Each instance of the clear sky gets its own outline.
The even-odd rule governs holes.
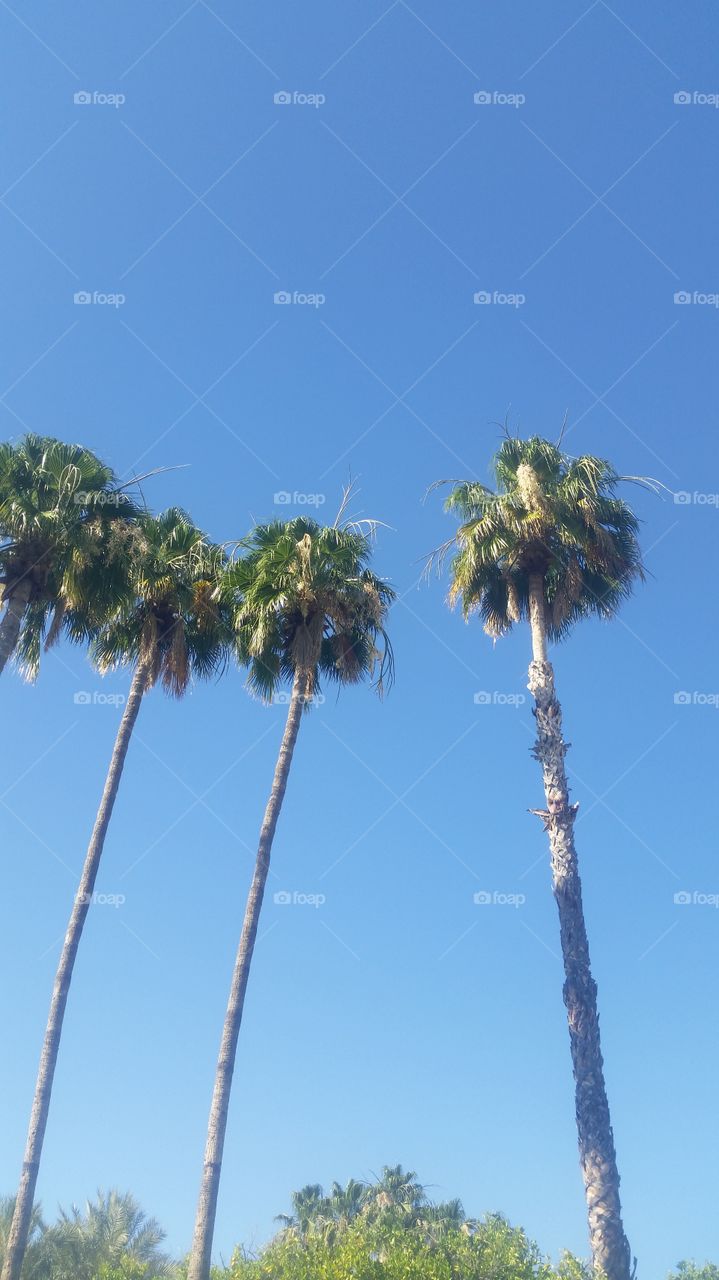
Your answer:
[[[634,490],[650,578],[610,628],[587,623],[554,655],[580,815],[577,831],[628,1233],[646,1279],[662,1276],[681,1256],[719,1256],[716,1208],[718,955],[716,773],[717,336],[716,164],[717,18],[715,4],[477,2],[233,3],[228,0],[77,0],[71,8],[2,0],[2,321],[0,414],[6,437],[30,429],[89,444],[125,477],[156,467],[182,467],[146,482],[151,505],[183,504],[218,541],[243,535],[253,521],[309,510],[332,516],[350,471],[362,489],[354,510],[383,519],[375,562],[401,593],[392,617],[398,684],[383,705],[365,688],[327,699],[304,723],[285,805],[241,1037],[217,1225],[217,1254],[266,1239],[292,1188],[406,1163],[441,1196],[460,1195],[471,1213],[501,1208],[549,1250],[587,1251],[557,930],[544,833],[526,809],[542,800],[526,691],[527,633],[493,644],[445,607],[443,585],[419,583],[422,556],[452,531],[431,481],[486,474],[505,416],[518,431],[556,436],[567,413],[566,449],[609,456],[622,473],[653,475],[686,502]],[[39,1187],[47,1213],[111,1185],[130,1190],[166,1225],[173,1250],[188,1248],[220,1029],[256,840],[285,712],[251,702],[237,673],[175,705],[153,691],[140,715],[97,888],[126,900],[91,910],[72,988]],[[100,681],[77,650],[48,655],[36,687],[3,680],[2,791],[2,1188],[15,1186],[52,977],[120,712],[96,695],[126,691],[126,675]],[[321,905],[274,903],[273,893],[324,895]],[[522,905],[474,904],[481,893],[523,895]]]

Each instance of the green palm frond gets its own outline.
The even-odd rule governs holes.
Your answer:
[[[638,540],[638,521],[630,506],[616,495],[622,478],[607,461],[588,455],[573,459],[539,436],[526,440],[509,437],[503,443],[493,461],[496,492],[477,482],[454,482],[444,509],[460,518],[460,526],[455,536],[437,555],[439,565],[451,550],[450,601],[461,603],[465,619],[477,612],[490,635],[498,637],[529,616],[529,577],[541,573],[545,588],[548,635],[555,640],[564,637],[576,621],[593,614],[610,619],[644,574]]]

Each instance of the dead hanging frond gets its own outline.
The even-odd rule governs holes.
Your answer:
[[[360,491],[357,487],[358,481],[351,478],[349,484],[344,486],[342,492],[342,500],[332,527],[336,529],[348,530],[360,534],[373,542],[376,538],[377,531],[379,527],[394,529],[390,525],[376,518],[358,517],[344,517],[351,503]]]
[[[53,611],[51,623],[44,644],[44,650],[47,652],[56,644],[60,637],[65,616],[66,610],[66,601],[60,600],[55,607]]]
[[[662,491],[676,499],[677,494],[662,482],[652,477],[636,476],[620,476],[619,480],[623,482],[634,483],[649,490],[657,496],[662,497]]]
[[[417,563],[424,563],[421,579],[428,581],[433,571],[440,577],[443,570],[446,559],[450,552],[457,547],[457,541],[456,537],[451,537],[431,552],[426,554]]]
[[[169,644],[163,656],[162,667],[162,683],[166,690],[173,695],[178,697],[182,695],[186,689],[190,679],[190,671],[185,632],[182,618],[177,618],[172,626]]]
[[[438,488],[448,485],[456,485],[462,482],[455,478],[446,478],[435,481],[428,486],[423,496],[422,501],[423,505],[427,501],[428,497]]]
[[[510,622],[514,624],[519,622],[521,618],[521,613],[519,599],[516,584],[512,578],[508,577],[506,582],[507,598],[507,617]]]
[[[301,621],[295,630],[291,646],[291,655],[294,668],[307,674],[315,670],[318,662],[321,648],[324,626],[324,615],[322,611],[317,611]]]
[[[356,495],[358,481],[352,478],[350,472],[350,478],[347,484],[343,486],[341,501],[332,527],[336,529],[343,527],[342,523],[344,518],[345,512]]]
[[[488,619],[484,622],[483,629],[485,633],[489,637],[495,642],[503,636],[505,629],[498,617],[493,617]]]
[[[384,606],[379,592],[376,585],[373,581],[365,581],[362,586],[364,601],[369,619],[375,626],[380,626],[384,615]]]
[[[149,512],[149,506],[142,491],[141,485],[142,481],[160,474],[171,471],[188,468],[191,464],[175,464],[177,465],[154,468],[147,472],[132,477],[117,487],[117,492],[122,493],[133,486],[137,488],[146,512]]]
[[[198,580],[193,586],[192,612],[196,615],[199,631],[205,631],[216,624],[219,614],[215,600],[217,588],[215,583],[209,580]]]
[[[511,430],[509,426],[509,410],[508,408],[503,421],[494,420],[489,423],[490,426],[498,427],[507,441],[515,439],[515,435]],[[517,429],[519,431],[519,423]]]
[[[148,688],[155,684],[160,671],[160,660],[161,656],[158,641],[159,635],[158,624],[153,610],[149,610],[143,624],[140,639],[138,660],[148,670]]]

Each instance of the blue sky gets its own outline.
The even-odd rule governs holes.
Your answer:
[[[609,456],[622,473],[652,475],[684,500],[634,490],[650,578],[609,629],[590,622],[554,655],[580,819],[577,832],[628,1233],[645,1277],[662,1275],[682,1256],[719,1256],[715,1206],[718,911],[713,767],[717,737],[716,594],[711,587],[717,522],[716,227],[716,9],[706,1],[669,13],[649,3],[441,4],[437,0],[297,5],[164,0],[55,7],[2,1],[2,269],[1,423],[8,438],[30,429],[89,444],[123,474],[174,466],[145,485],[152,506],[185,505],[218,541],[243,535],[253,521],[308,509],[333,516],[347,476],[359,477],[356,511],[383,519],[375,562],[401,593],[391,621],[399,679],[384,705],[363,688],[326,700],[304,724],[275,846],[274,873],[255,958],[237,1067],[216,1234],[217,1255],[266,1239],[294,1186],[367,1175],[396,1160],[416,1169],[437,1196],[461,1195],[469,1212],[502,1209],[551,1251],[587,1252],[557,932],[544,834],[526,809],[542,800],[526,692],[527,634],[496,644],[446,610],[441,583],[420,584],[421,558],[452,529],[427,485],[438,478],[486,474],[504,416],[519,432],[556,436],[567,413],[566,449]],[[129,1187],[166,1226],[173,1250],[188,1247],[220,1028],[256,839],[285,711],[252,703],[236,673],[174,705],[153,691],[141,712],[97,889],[125,900],[91,911],[70,1000],[39,1189],[48,1213],[103,1186]],[[15,1184],[53,971],[120,712],[101,695],[125,692],[127,676],[99,681],[80,652],[62,648],[48,657],[35,688],[6,676],[2,776],[4,1024],[2,1187]],[[274,903],[273,893],[323,895],[322,905]],[[474,903],[481,892],[523,896],[521,905]]]

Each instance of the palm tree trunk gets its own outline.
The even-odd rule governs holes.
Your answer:
[[[529,670],[529,688],[535,700],[537,738],[533,753],[542,765],[547,809],[539,812],[549,836],[554,896],[558,906],[565,979],[563,995],[567,1011],[574,1078],[579,1150],[587,1203],[590,1239],[594,1268],[609,1280],[631,1280],[631,1253],[622,1222],[619,1189],[620,1182],[603,1071],[597,1003],[597,988],[592,976],[573,827],[578,806],[570,804],[564,758],[569,745],[563,741],[561,708],[555,693],[553,669],[546,656],[546,628],[543,575],[532,575],[529,583],[533,657]]]
[[[116,739],[103,792],[57,969],[32,1106],[24,1160],[7,1247],[1,1280],[20,1280],[21,1268],[26,1249],[36,1186],[67,999],[77,952],[93,893],[108,828],[132,733],[149,677],[149,665],[141,662],[136,668]]]
[[[24,577],[17,584],[7,600],[5,612],[0,625],[0,673],[1,675],[6,665],[16,648],[23,616],[31,595],[32,585],[29,577]]]
[[[261,829],[253,878],[247,900],[241,936],[237,952],[222,1035],[209,1118],[202,1179],[198,1202],[187,1280],[209,1280],[213,1237],[231,1087],[246,990],[269,867],[273,839],[285,792],[308,686],[308,675],[296,672],[286,723],[275,769],[272,787]]]

